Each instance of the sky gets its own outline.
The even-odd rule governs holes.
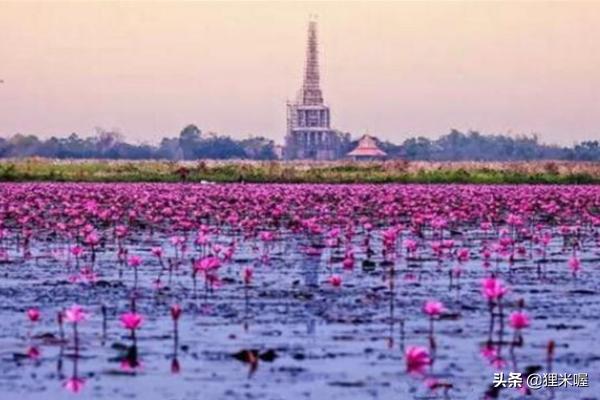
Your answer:
[[[418,135],[435,138],[454,129],[500,134],[538,134],[543,142],[568,145],[600,136],[600,2],[532,2],[293,2],[6,2],[0,1],[0,135],[7,136],[18,132],[41,136],[92,135],[96,127],[119,130],[128,141],[155,143],[164,136],[176,136],[185,125],[193,123],[202,129],[240,138],[260,134],[282,143],[285,132],[285,102],[294,98],[302,82],[308,16],[318,14],[321,78],[325,101],[331,106],[332,126],[357,136],[367,132],[394,143]]]

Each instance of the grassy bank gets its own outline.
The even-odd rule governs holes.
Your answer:
[[[32,181],[129,182],[175,182],[180,181],[251,182],[328,183],[476,183],[488,184],[509,183],[574,184],[600,183],[600,163],[590,163],[547,161],[498,163],[462,162],[450,162],[446,163],[393,161],[368,163],[342,162],[313,163],[305,162],[200,161],[194,162],[142,161],[109,161],[99,160],[67,161],[32,158],[32,159],[0,160],[0,181],[9,182]]]

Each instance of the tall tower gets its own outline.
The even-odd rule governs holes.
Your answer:
[[[284,158],[292,159],[334,160],[343,155],[343,136],[330,128],[330,108],[324,104],[320,83],[317,30],[317,22],[312,18],[308,25],[308,37],[306,49],[306,60],[303,84],[296,102],[287,104],[287,132],[285,140]]]
[[[312,20],[309,22],[308,33],[308,38],[306,54],[306,60],[304,80],[302,90],[302,104],[309,105],[322,105],[323,103],[322,93],[320,87],[320,82],[318,56],[317,26],[316,21]]]

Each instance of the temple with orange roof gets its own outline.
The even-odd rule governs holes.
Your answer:
[[[356,161],[360,161],[379,160],[384,158],[388,155],[384,151],[379,148],[374,138],[370,136],[365,134],[359,141],[357,147],[346,155]]]

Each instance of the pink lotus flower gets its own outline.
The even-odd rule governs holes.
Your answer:
[[[132,267],[136,268],[141,265],[142,261],[141,257],[136,255],[133,255],[128,258],[128,265]]]
[[[442,247],[447,249],[451,249],[453,248],[455,244],[454,240],[448,239],[444,240],[443,240],[441,244]]]
[[[251,283],[253,276],[253,272],[254,272],[252,267],[245,267],[243,270],[242,275],[243,273],[243,280],[245,285],[249,285]]]
[[[514,214],[510,214],[507,218],[507,223],[512,226],[519,226],[523,225],[523,219],[519,216]]]
[[[98,236],[95,232],[91,232],[85,237],[84,242],[89,245],[92,246],[99,244],[100,240]]]
[[[171,362],[171,372],[172,374],[176,374],[180,373],[181,369],[181,367],[179,362],[177,358],[173,358]]]
[[[383,239],[383,244],[385,247],[392,248],[396,245],[396,241],[398,238],[398,229],[393,227],[383,231],[382,235]]]
[[[490,301],[496,301],[504,296],[508,290],[499,279],[492,277],[488,278],[484,278],[482,281],[482,292],[485,297]]]
[[[520,330],[530,326],[530,320],[527,314],[523,311],[516,311],[512,313],[511,313],[509,317],[509,325],[513,328],[517,330]]]
[[[158,258],[161,258],[163,252],[161,247],[154,247],[151,249],[151,253]]]
[[[417,247],[417,242],[414,240],[410,239],[406,239],[405,242],[405,244],[407,252],[412,253],[413,253],[416,251]]]
[[[433,317],[438,316],[445,311],[444,305],[441,302],[433,300],[429,300],[425,302],[423,309],[424,313],[433,318]]]
[[[465,248],[462,248],[457,251],[457,257],[460,262],[464,262],[468,261],[470,256],[469,251],[469,250]]]
[[[492,223],[488,222],[482,222],[480,225],[480,229],[487,232],[491,230],[493,226]]]
[[[197,235],[195,242],[196,244],[201,246],[209,244],[210,240],[210,236],[206,234],[201,232]]]
[[[331,248],[332,247],[336,247],[338,244],[338,239],[336,238],[329,238],[325,240],[325,242],[326,246]]]
[[[80,305],[75,304],[69,308],[64,311],[64,320],[68,322],[76,324],[85,320],[86,320],[88,315]]]
[[[220,260],[216,257],[212,256],[208,256],[196,262],[194,267],[197,272],[206,272],[220,268],[221,264]]]
[[[134,312],[128,312],[121,315],[120,320],[124,328],[131,330],[135,330],[137,329],[142,325],[143,319],[141,315]]]
[[[263,241],[272,241],[274,238],[273,232],[268,231],[264,231],[260,233],[259,238]]]
[[[32,347],[28,347],[26,353],[28,358],[34,360],[40,359],[39,358],[41,354],[39,349],[35,346],[30,346]]]
[[[342,283],[342,278],[338,275],[331,275],[329,279],[329,283],[334,287],[340,287]]]
[[[185,238],[182,236],[174,236],[170,238],[170,241],[173,246],[178,247],[185,243]]]
[[[40,311],[36,308],[29,308],[26,313],[28,318],[31,322],[38,322],[40,319],[41,315]]]
[[[76,246],[71,247],[70,251],[72,252],[70,253],[76,257],[79,257],[83,252],[83,248],[79,246],[76,245]]]
[[[581,268],[581,260],[574,256],[570,259],[569,259],[568,263],[569,269],[573,272],[571,273],[576,274]]]
[[[341,229],[339,228],[333,228],[328,232],[327,237],[333,239],[338,238],[341,233]]]
[[[572,228],[568,226],[564,225],[562,225],[559,229],[561,234],[563,235],[567,235],[571,233],[572,232]]]
[[[77,377],[73,377],[64,382],[63,387],[67,390],[73,393],[79,393],[84,388],[85,384],[85,380],[82,378]]]
[[[480,350],[480,354],[490,362],[497,358],[498,354],[498,351],[491,344],[487,344]]]
[[[127,358],[124,358],[120,363],[120,369],[125,372],[130,373],[138,371],[142,369],[142,365],[140,361],[136,359],[137,360],[131,360]]]
[[[347,270],[353,269],[354,265],[354,259],[350,257],[345,257],[342,263],[343,268]]]
[[[552,238],[551,234],[547,232],[546,233],[545,232],[541,238],[541,241],[544,246],[547,246],[550,242]]]
[[[171,315],[173,320],[176,321],[180,318],[182,311],[181,305],[175,304],[173,305],[172,305],[170,309]]]
[[[431,224],[432,228],[437,229],[442,229],[446,227],[447,225],[448,224],[446,219],[439,217],[435,217],[431,222]]]
[[[406,368],[408,373],[413,373],[420,374],[424,373],[425,368],[431,363],[431,359],[428,351],[425,347],[417,346],[410,346],[406,348],[405,354]]]
[[[126,226],[122,225],[118,225],[115,229],[116,236],[119,238],[120,238],[124,237],[127,233],[128,229]]]

